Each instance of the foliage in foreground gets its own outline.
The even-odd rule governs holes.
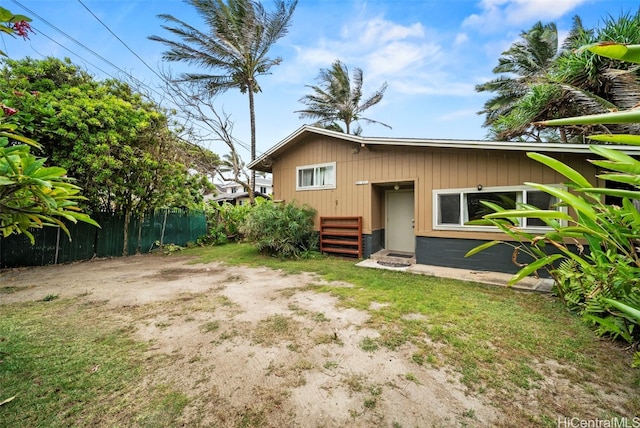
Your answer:
[[[485,216],[481,223],[494,225],[521,244],[507,243],[519,251],[526,251],[536,260],[521,269],[511,282],[516,282],[539,269],[547,269],[554,278],[558,295],[567,306],[581,315],[586,322],[595,326],[599,334],[623,339],[637,347],[640,340],[640,243],[640,213],[637,205],[640,200],[640,162],[619,150],[593,145],[589,149],[604,160],[589,161],[604,172],[597,177],[625,189],[609,188],[595,188],[587,179],[564,163],[544,155],[532,153],[528,156],[563,174],[568,180],[567,185],[571,192],[535,183],[526,183],[555,197],[575,212],[573,216],[553,210],[540,210],[533,206],[521,205],[515,210],[505,210],[494,204],[484,203],[497,212]],[[638,111],[631,110],[604,114],[561,119],[537,123],[538,126],[556,126],[580,124],[638,123]],[[628,46],[610,43],[604,43],[584,47],[601,55],[640,63],[639,46]],[[542,219],[551,230],[543,235],[533,235],[513,226],[509,218],[529,217]],[[590,137],[595,140],[640,145],[640,138],[636,135],[598,135]],[[565,243],[574,242],[580,246],[583,241],[590,247],[588,253],[572,251]],[[492,241],[469,251],[471,255],[504,241]],[[619,198],[620,204],[605,203],[603,196]],[[640,367],[640,352],[635,352],[634,366]]]
[[[248,214],[245,221],[240,230],[248,241],[254,243],[259,251],[281,257],[299,257],[308,252],[317,249],[319,239],[313,229],[313,221],[316,211],[310,207],[298,205],[294,203],[276,203],[272,201],[259,199],[254,207]]]
[[[67,177],[67,172],[64,168],[44,165],[48,159],[35,157],[31,152],[31,148],[43,149],[39,143],[20,134],[19,129],[23,123],[15,117],[20,117],[19,110],[7,105],[3,99],[0,105],[0,234],[4,237],[14,234],[25,234],[34,245],[34,237],[30,230],[47,226],[60,227],[70,238],[70,233],[63,220],[75,223],[81,221],[98,226],[96,222],[80,210],[78,202],[86,199],[80,195],[81,189],[73,183],[73,179]],[[6,9],[0,7],[0,32],[28,38],[28,33],[31,29],[28,23],[30,19],[21,15],[14,15]],[[0,50],[0,56],[5,54]]]

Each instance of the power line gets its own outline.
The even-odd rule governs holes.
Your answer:
[[[83,0],[77,0],[92,16],[112,34],[123,46],[127,49],[144,65],[155,75],[163,81],[165,81],[164,77],[159,74],[152,68],[134,51],[118,36],[97,16],[81,1]]]
[[[143,87],[161,97],[161,99],[165,98],[165,94],[160,93],[113,63],[82,43],[77,40],[42,17],[16,0],[10,0],[31,15],[35,17],[65,37],[123,74],[140,86]],[[157,73],[132,50],[126,44],[83,4],[81,0],[77,1],[83,6],[115,37],[149,69],[166,84],[166,79]],[[52,38],[48,36],[38,29],[39,34],[43,35],[47,38],[87,63],[94,67],[101,72],[114,79],[119,80],[117,78],[93,64]],[[234,138],[239,146],[249,151],[249,145]],[[210,132],[201,124],[194,122],[194,125],[206,132]]]
[[[149,88],[142,82],[129,73],[125,71],[90,48],[83,44],[43,18],[36,13],[20,3],[19,1],[15,0],[10,0],[14,3],[21,7],[33,16],[37,18],[47,25],[67,38],[76,44],[89,52],[111,66],[119,71],[140,85]]]
[[[75,52],[66,47],[56,40],[49,36],[41,30],[37,28],[32,26],[36,31],[37,29],[37,34],[41,35],[48,39],[59,46],[72,54],[76,56],[96,69],[106,75],[116,79],[116,78],[96,65],[87,60]]]

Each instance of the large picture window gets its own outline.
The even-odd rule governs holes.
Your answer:
[[[483,205],[480,201],[488,201],[507,209],[514,209],[521,203],[532,205],[540,209],[549,210],[562,210],[562,207],[557,206],[557,199],[549,194],[535,189],[522,186],[516,187],[504,187],[486,188],[480,191],[476,189],[450,189],[433,191],[434,223],[434,229],[454,229],[467,230],[471,229],[490,230],[498,230],[489,226],[480,226],[466,225],[467,222],[480,219],[493,211]],[[523,228],[547,228],[542,220],[535,218],[520,218],[518,225]]]
[[[335,162],[330,163],[302,166],[296,168],[297,180],[296,190],[332,189],[336,187],[336,181],[335,177],[336,171],[336,165]]]

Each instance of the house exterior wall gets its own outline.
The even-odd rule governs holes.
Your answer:
[[[467,241],[456,242],[451,246],[457,248],[464,242],[466,246],[486,240],[505,239],[504,235],[498,232],[459,230],[433,230],[433,190],[465,188],[475,188],[480,184],[485,188],[499,186],[517,186],[527,182],[550,184],[560,184],[566,181],[562,176],[549,168],[529,158],[522,151],[509,151],[395,146],[379,146],[361,147],[357,144],[327,136],[310,134],[277,156],[273,163],[274,199],[307,204],[317,210],[317,216],[362,216],[366,250],[368,246],[372,252],[384,244],[385,212],[385,191],[392,189],[395,183],[414,188],[415,195],[415,216],[416,256],[419,263],[429,263],[438,248],[455,238]],[[336,189],[296,191],[296,167],[336,161]],[[587,162],[584,155],[555,153],[550,155],[566,163],[587,177],[595,180],[596,168]]]

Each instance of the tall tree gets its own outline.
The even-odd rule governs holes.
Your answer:
[[[555,23],[545,24],[538,22],[529,30],[521,33],[521,38],[502,54],[498,61],[498,65],[493,69],[493,73],[500,74],[497,78],[476,86],[476,92],[493,92],[498,94],[485,102],[484,107],[478,114],[485,114],[484,126],[489,128],[493,137],[501,140],[508,139],[525,134],[532,120],[527,114],[517,109],[524,101],[535,106],[534,110],[544,108],[550,100],[556,99],[558,95],[553,85],[547,86],[538,86],[542,83],[548,83],[548,73],[558,52],[558,35]],[[511,119],[505,125],[505,119],[512,113]],[[539,89],[534,93],[531,88],[537,85]]]
[[[280,64],[282,58],[271,58],[267,56],[270,49],[277,41],[287,33],[297,1],[276,0],[274,10],[269,12],[259,2],[252,0],[203,0],[185,0],[194,7],[206,24],[206,30],[202,31],[191,25],[168,14],[158,16],[168,24],[161,27],[178,37],[178,41],[154,35],[149,38],[164,44],[170,49],[164,53],[164,60],[180,62],[195,65],[204,69],[203,73],[182,73],[181,80],[200,85],[201,89],[212,96],[230,89],[238,89],[243,93],[248,94],[251,132],[251,161],[256,159],[256,132],[254,94],[261,91],[257,78],[268,73],[273,66]],[[255,183],[255,172],[251,173],[250,198],[252,201]]]
[[[352,130],[351,125],[360,121],[379,124],[391,129],[389,125],[362,116],[363,112],[381,101],[387,88],[386,82],[376,91],[366,99],[362,101],[363,71],[359,68],[355,68],[350,79],[348,67],[337,59],[330,68],[321,69],[317,79],[319,85],[307,85],[308,88],[313,89],[313,93],[302,97],[299,101],[307,106],[307,109],[295,111],[300,114],[300,118],[308,118],[317,119],[316,125],[346,133],[360,134],[363,129],[359,126]],[[344,130],[339,123],[344,123]]]
[[[640,43],[640,8],[636,14],[625,13],[618,18],[610,17],[603,22],[602,28],[585,29],[579,17],[575,16],[573,27],[559,50],[555,24],[536,24],[528,31],[521,34],[522,38],[503,53],[493,71],[501,75],[497,78],[476,87],[477,91],[496,92],[496,96],[488,100],[480,114],[485,114],[485,125],[489,130],[489,137],[501,140],[518,140],[583,142],[585,135],[598,132],[616,132],[639,133],[640,127],[636,124],[594,125],[568,126],[555,129],[538,127],[531,123],[562,117],[603,113],[608,111],[629,108],[637,104],[640,91],[640,80],[637,68],[615,60],[599,57],[590,52],[577,48],[600,40],[624,43]]]
[[[124,215],[126,223],[132,216],[142,216],[151,209],[163,207],[198,208],[209,185],[204,174],[193,174],[189,169],[197,170],[199,166],[193,159],[202,156],[178,140],[175,134],[170,131],[167,118],[157,106],[132,90],[128,84],[113,80],[97,81],[69,61],[50,58],[40,60],[26,59],[6,60],[4,68],[0,72],[0,93],[5,94],[6,102],[18,111],[12,116],[18,119],[18,131],[42,144],[43,152],[50,161],[68,171],[82,188],[87,200],[81,204],[93,211],[105,211]],[[209,162],[218,158],[207,155]]]

